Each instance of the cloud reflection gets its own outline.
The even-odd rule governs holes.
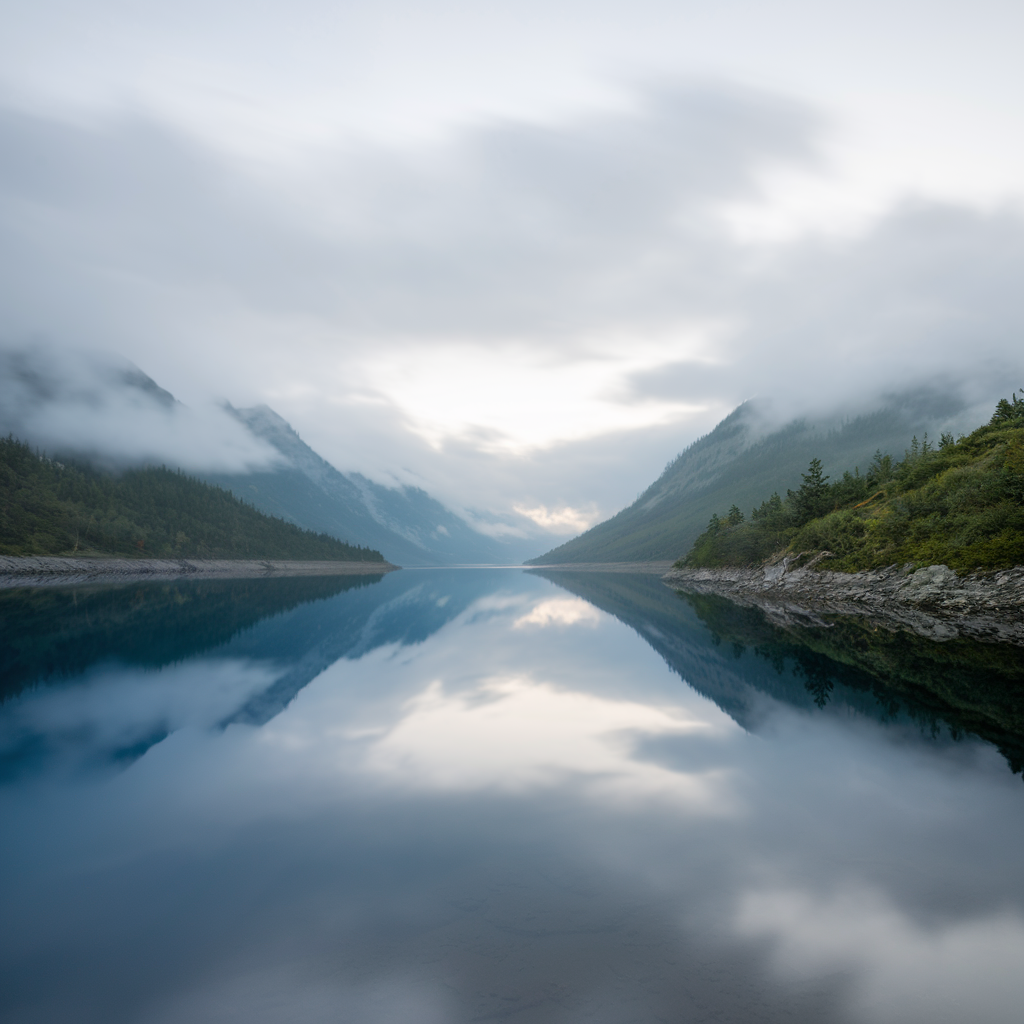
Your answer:
[[[775,938],[775,964],[784,976],[806,979],[841,970],[862,975],[856,988],[857,1018],[884,1024],[960,1023],[969,1020],[1012,1023],[1020,1020],[1019,964],[1024,960],[1024,916],[1009,911],[942,924],[917,920],[894,907],[881,891],[844,891],[821,897],[797,890],[776,890],[748,894],[741,902],[736,925],[741,936]]]
[[[596,626],[601,621],[601,612],[591,604],[579,598],[554,598],[539,603],[528,613],[515,620],[513,628],[519,629],[529,626],[543,627],[553,625],[565,626],[576,625]]]
[[[524,676],[490,679],[472,691],[448,692],[439,680],[409,702],[401,720],[370,748],[365,765],[370,771],[401,784],[418,788],[462,791],[488,789],[518,791],[586,780],[604,798],[665,797],[702,810],[721,812],[730,801],[721,771],[681,772],[633,759],[634,736],[708,734],[713,727],[682,712],[566,690]]]
[[[0,764],[4,773],[19,774],[43,763],[73,769],[130,763],[173,732],[183,728],[208,729],[254,694],[268,687],[275,678],[273,666],[241,659],[207,660],[197,659],[182,665],[169,666],[157,671],[106,665],[94,669],[74,686],[60,687],[46,686],[23,693],[0,717]]]

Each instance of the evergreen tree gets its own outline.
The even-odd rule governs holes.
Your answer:
[[[801,525],[827,513],[834,505],[827,482],[830,478],[822,472],[821,459],[813,458],[810,463],[808,472],[802,475],[803,483],[796,492],[791,491],[787,492],[793,511],[796,524]]]
[[[867,480],[870,487],[878,487],[883,485],[893,478],[895,467],[893,456],[883,453],[877,449],[867,475]]]
[[[773,492],[772,496],[763,506],[765,510],[765,525],[770,529],[776,530],[787,526],[787,514],[781,498],[777,492]]]
[[[1024,421],[1024,389],[1022,389],[1022,395],[1019,399],[1015,391],[1010,400],[1004,399],[999,400],[989,425],[994,426],[1001,424],[1009,424],[1019,420]]]

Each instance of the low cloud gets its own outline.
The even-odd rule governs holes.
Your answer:
[[[185,407],[133,364],[116,356],[38,344],[0,348],[0,429],[52,454],[79,455],[116,468],[144,463],[168,465],[196,471],[241,471],[269,466],[280,458],[274,450],[244,429],[218,405],[208,403],[195,408]]]
[[[764,173],[780,167],[828,177],[818,152],[830,124],[822,113],[788,98],[720,84],[651,87],[625,109],[542,125],[494,119],[407,150],[351,145],[288,173],[260,174],[151,119],[135,117],[84,127],[9,109],[0,114],[0,144],[12,157],[0,171],[0,257],[11,271],[0,280],[1,329],[11,338],[38,332],[80,346],[121,350],[194,410],[172,420],[178,440],[163,446],[164,431],[101,429],[99,413],[35,417],[56,444],[92,416],[89,440],[121,457],[174,458],[208,466],[248,464],[266,455],[245,447],[199,399],[214,391],[242,406],[265,400],[338,468],[421,485],[494,530],[575,530],[631,501],[677,452],[745,398],[771,399],[778,420],[806,414],[854,412],[910,387],[929,383],[980,407],[1024,381],[1018,343],[1024,328],[1024,218],[1011,206],[982,211],[911,198],[853,237],[796,237],[766,245],[743,240],[730,225],[729,210],[761,203]]]

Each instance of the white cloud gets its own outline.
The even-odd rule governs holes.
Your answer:
[[[543,505],[533,508],[529,508],[519,505],[514,505],[513,510],[554,533],[578,533],[590,527],[600,517],[595,506],[587,510],[564,506],[550,509]]]

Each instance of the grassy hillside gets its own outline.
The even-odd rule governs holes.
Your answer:
[[[28,446],[10,437],[0,440],[0,554],[14,555],[99,554],[145,557],[258,558],[270,559],[384,561],[380,552],[344,543],[324,534],[315,534],[261,513],[221,489],[164,468],[135,469],[117,476],[72,463],[64,464],[33,452]]]
[[[830,483],[819,459],[813,459],[800,487],[782,499],[777,492],[754,509],[748,521],[736,503],[722,515],[714,514],[707,528],[679,564],[691,567],[715,567],[757,564],[783,550],[798,553],[833,552],[826,565],[831,569],[850,572],[895,564],[945,564],[959,572],[996,569],[1024,564],[1024,398],[1001,399],[990,421],[965,437],[943,434],[937,447],[915,437],[901,462],[877,452],[866,475],[847,473]]]
[[[961,404],[948,396],[922,392],[902,396],[882,410],[847,421],[813,422],[798,420],[765,436],[760,433],[757,407],[747,402],[677,457],[635,503],[589,531],[527,563],[537,565],[568,563],[665,560],[680,557],[700,535],[711,515],[734,502],[745,508],[755,504],[774,489],[799,486],[802,472],[814,455],[823,458],[829,466],[845,469],[868,465],[875,449],[892,450],[902,448],[911,432],[946,428],[949,418],[962,412]]]

